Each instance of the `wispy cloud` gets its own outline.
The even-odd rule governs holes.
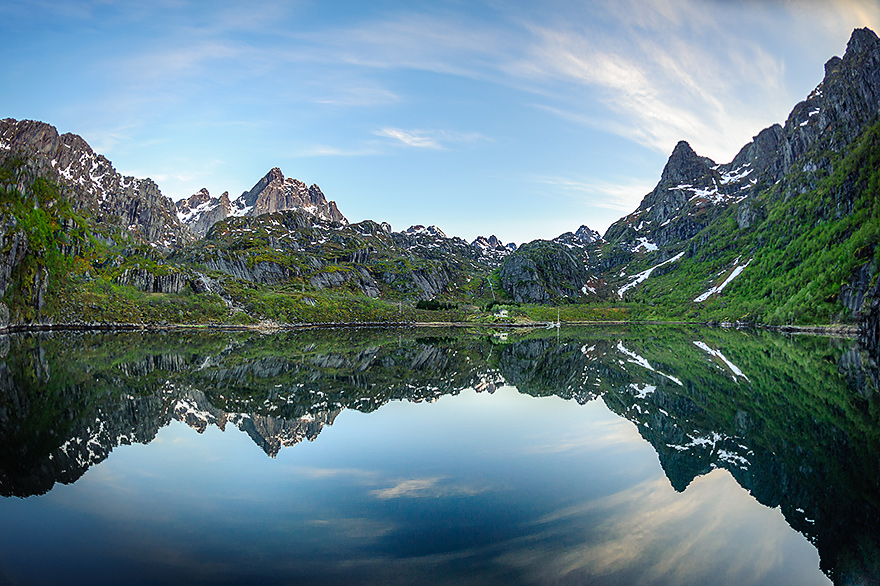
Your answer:
[[[783,543],[790,548],[793,541],[786,541],[790,531],[781,515],[771,514],[740,488],[726,471],[716,470],[695,480],[687,490],[687,498],[674,492],[665,478],[652,479],[619,493],[559,510],[543,517],[535,526],[544,528],[543,532],[524,532],[526,537],[505,552],[498,560],[500,564],[522,567],[525,559],[541,580],[554,579],[559,582],[593,582],[609,576],[616,576],[624,581],[631,576],[645,583],[706,583],[723,575],[723,583],[774,582],[783,570],[784,562],[779,553]],[[581,530],[588,538],[583,541],[570,540],[561,546],[560,536],[572,534]],[[726,560],[742,559],[742,564],[727,564]],[[720,511],[716,504],[723,501],[726,506]],[[636,575],[629,573],[638,568]]]
[[[761,114],[768,115],[768,107],[760,107],[757,115],[749,113],[749,102],[741,99],[743,87],[760,88],[761,100],[754,105],[769,101],[774,105],[778,100],[768,100],[768,96],[778,95],[781,89],[778,81],[784,66],[754,47],[727,43],[723,36],[716,41],[727,50],[725,57],[707,50],[703,39],[689,41],[671,34],[626,35],[627,44],[569,29],[532,26],[534,40],[529,58],[513,69],[519,75],[558,84],[561,100],[542,106],[568,118],[618,134],[662,152],[668,152],[678,140],[687,139],[714,155],[721,153],[728,155],[732,148],[738,148],[762,127]],[[612,115],[590,112],[565,95],[573,85],[587,92]]]
[[[533,176],[529,179],[535,183],[550,186],[559,193],[590,206],[620,211],[628,212],[638,205],[642,198],[653,189],[654,185],[646,181],[632,180],[620,183],[613,183],[576,179],[560,176]]]
[[[489,139],[478,133],[463,133],[440,130],[408,130],[391,127],[386,127],[375,131],[374,134],[381,137],[390,138],[410,147],[443,150],[450,144],[470,143]]]
[[[356,468],[326,468],[302,466],[294,467],[295,473],[315,479],[326,479],[342,477],[346,477],[359,478],[363,480],[373,480],[379,475],[374,471]]]
[[[290,14],[254,20],[234,11],[222,11],[197,28],[177,23],[179,30],[193,32],[153,46],[153,51],[123,59],[120,68],[137,73],[135,85],[204,83],[216,88],[216,82],[191,81],[223,67],[224,74],[243,84],[260,72],[279,80],[269,93],[277,98],[337,106],[390,106],[407,101],[406,91],[390,91],[377,77],[389,71],[427,71],[499,84],[542,97],[539,107],[585,125],[610,132],[665,153],[679,140],[688,139],[699,153],[725,159],[763,127],[782,118],[793,101],[782,83],[786,65],[753,40],[718,24],[724,2],[648,0],[623,0],[616,2],[563,5],[565,10],[541,12],[522,8],[498,10],[491,22],[472,13],[437,10],[422,13],[400,10],[340,27],[324,27],[306,32],[283,26]],[[413,148],[441,150],[474,137],[438,131],[384,127],[374,133]],[[877,10],[857,7],[853,0],[838,0],[838,4],[865,21],[876,19]],[[245,43],[233,32],[260,30],[261,43]],[[303,78],[315,86],[304,92],[284,80]]]
[[[315,145],[296,150],[289,154],[294,157],[354,157],[369,156],[381,154],[381,150],[367,147],[363,148],[344,148],[325,145]]]
[[[380,86],[372,85],[362,85],[354,87],[350,86],[333,88],[322,96],[316,98],[315,103],[338,106],[369,107],[395,104],[400,102],[401,98],[398,94]]]
[[[395,128],[384,128],[374,131],[377,136],[385,137],[394,139],[408,146],[420,148],[438,149],[442,148],[435,133],[419,130],[406,130]]]

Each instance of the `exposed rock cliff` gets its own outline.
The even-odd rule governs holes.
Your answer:
[[[545,303],[558,300],[562,298],[576,299],[586,295],[584,288],[590,277],[586,269],[583,258],[567,246],[554,242],[537,240],[524,245],[506,259],[502,267],[500,275],[503,288],[517,301]]]
[[[787,174],[801,164],[805,175],[814,176],[830,170],[830,160],[820,157],[805,164],[801,159],[810,152],[819,149],[840,152],[854,141],[876,117],[880,108],[880,39],[868,29],[855,29],[843,58],[834,57],[826,63],[824,79],[808,97],[793,108],[784,126],[775,124],[763,130],[741,149],[729,164],[717,164],[708,158],[697,155],[684,140],[679,142],[674,149],[654,190],[645,196],[636,211],[613,224],[605,234],[605,239],[623,248],[636,249],[642,241],[661,247],[675,245],[691,238],[718,216],[723,209],[732,204],[743,202],[738,220],[740,229],[749,228],[754,222],[754,214],[761,211],[751,200],[768,186],[780,181],[785,185]],[[788,192],[816,188],[808,177],[790,186]]]
[[[69,188],[70,201],[76,209],[93,215],[98,224],[122,231],[146,243],[165,248],[178,247],[194,239],[192,233],[177,218],[174,203],[162,195],[157,185],[150,179],[123,177],[103,155],[96,154],[81,136],[68,133],[60,135],[55,127],[40,121],[7,119],[0,120],[0,157],[24,157],[33,161],[43,176],[63,184]]]

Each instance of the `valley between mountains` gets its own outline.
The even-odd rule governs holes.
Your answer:
[[[482,323],[665,320],[781,325],[859,325],[866,340],[877,344],[880,323],[880,39],[869,29],[854,30],[842,57],[828,59],[823,80],[781,123],[762,130],[727,164],[698,155],[684,140],[673,149],[657,184],[633,212],[617,221],[602,235],[584,225],[554,239],[507,245],[491,235],[470,242],[444,234],[438,226],[414,226],[398,232],[380,219],[351,223],[322,191],[273,168],[238,198],[203,190],[175,204],[152,180],[123,176],[77,134],[62,134],[45,122],[7,119],[0,123],[0,327],[115,324],[159,325],[178,324],[248,325],[252,324],[462,322]]]

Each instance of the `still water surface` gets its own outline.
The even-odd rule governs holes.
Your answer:
[[[852,341],[685,328],[632,330],[577,330],[492,337],[483,333],[349,330],[285,333],[62,334],[9,337],[0,373],[0,527],[0,582],[14,584],[108,583],[455,584],[816,584],[877,579],[878,432],[876,366]]]

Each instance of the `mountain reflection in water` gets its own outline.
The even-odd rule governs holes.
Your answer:
[[[747,493],[726,488],[729,476],[764,506],[779,510],[787,523],[818,548],[822,572],[839,584],[880,582],[880,421],[877,364],[851,340],[686,327],[644,327],[621,329],[563,329],[560,335],[541,333],[512,334],[504,339],[478,333],[366,329],[287,332],[269,335],[250,332],[64,333],[4,336],[0,366],[0,494],[6,497],[45,495],[57,484],[74,483],[121,445],[150,443],[159,434],[180,434],[179,420],[205,436],[232,425],[244,432],[272,459],[284,448],[315,439],[347,409],[368,414],[393,401],[430,402],[471,389],[481,393],[513,386],[521,396],[554,397],[606,408],[629,421],[653,449],[673,491],[664,492],[654,477],[639,477],[644,461],[620,462],[632,468],[632,481],[585,503],[572,502],[573,495],[541,482],[582,474],[583,493],[616,480],[591,476],[589,470],[542,472],[542,466],[572,466],[537,456],[528,489],[563,507],[542,509],[543,500],[509,502],[489,485],[513,472],[488,458],[473,463],[486,469],[483,484],[458,484],[448,472],[467,465],[468,454],[443,456],[443,441],[431,450],[446,467],[426,476],[405,479],[408,463],[396,463],[404,480],[389,486],[371,485],[372,501],[395,504],[411,525],[405,532],[392,523],[349,509],[342,532],[369,540],[384,536],[395,543],[392,557],[398,564],[445,560],[463,543],[506,570],[482,575],[481,581],[618,583],[637,578],[644,583],[693,583],[705,575],[685,564],[692,539],[732,546],[735,528],[713,521],[680,520],[682,538],[651,554],[663,540],[644,537],[663,534],[683,507],[703,511],[724,500],[725,520],[748,514]],[[531,425],[548,425],[536,418],[519,421],[520,429],[497,429],[499,442],[527,443]],[[354,466],[341,470],[329,464],[298,468],[298,475],[370,475]],[[333,528],[313,519],[309,536],[295,539],[297,552],[317,548],[312,541]],[[333,574],[306,574],[302,565],[279,573],[312,581],[333,581]],[[0,553],[0,581],[16,582],[14,560]],[[0,502],[0,520],[22,515],[9,499]],[[493,422],[474,406],[484,419],[460,424],[459,433]],[[377,460],[394,452],[396,439],[375,448]],[[554,446],[533,446],[534,453],[568,449],[563,437]],[[683,505],[675,496],[688,490],[701,505]],[[652,515],[627,510],[627,502],[640,502]],[[351,553],[346,551],[326,562],[339,568]],[[408,566],[399,580],[410,583],[419,570]],[[535,567],[554,567],[555,576],[535,575]],[[570,519],[595,519],[589,532]],[[461,562],[459,579],[478,562]],[[430,509],[414,506],[428,496],[435,499]],[[615,529],[598,534],[613,513]],[[656,556],[649,574],[642,557]],[[516,508],[534,506],[528,519]],[[586,408],[569,403],[565,413]],[[596,426],[617,425],[598,417]],[[608,441],[593,435],[587,444]],[[564,546],[564,557],[549,554]],[[524,535],[523,526],[539,529]]]

